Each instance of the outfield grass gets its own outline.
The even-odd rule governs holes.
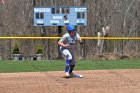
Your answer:
[[[0,61],[0,72],[5,72],[3,73],[12,72],[34,72],[51,71],[63,71],[64,69],[65,64],[63,60],[49,60],[45,61]],[[102,61],[86,60],[78,60],[78,63],[76,65],[75,70],[100,70],[117,69],[140,69],[140,59],[135,59],[137,60],[124,60],[108,61]]]

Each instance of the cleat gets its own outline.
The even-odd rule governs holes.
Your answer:
[[[74,77],[75,74],[72,72],[68,74],[72,77]]]
[[[66,71],[65,76],[66,78],[70,78],[70,74],[67,72]]]

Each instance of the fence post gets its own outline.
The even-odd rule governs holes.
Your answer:
[[[62,26],[58,26],[58,37],[61,37],[62,35]],[[62,57],[59,47],[60,48],[59,44],[57,48],[58,48],[58,57],[56,58],[61,59]]]
[[[85,39],[83,40],[84,48],[83,46],[84,50],[83,48],[84,54],[83,52],[84,60],[86,59],[86,44]]]
[[[49,61],[51,59],[50,50],[50,39],[47,40],[48,42],[47,46],[48,44],[48,52],[47,50],[48,56]],[[50,27],[48,31],[48,35],[50,38]]]

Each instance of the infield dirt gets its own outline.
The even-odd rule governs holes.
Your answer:
[[[24,72],[18,73],[0,73],[0,93],[140,93],[140,69],[135,69],[131,70],[103,70],[83,71],[75,71],[75,73],[80,74],[81,74],[85,77],[83,78],[71,78],[67,79],[62,76],[64,76],[64,72],[60,71],[52,72],[28,72],[22,73]]]

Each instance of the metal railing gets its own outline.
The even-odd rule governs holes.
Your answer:
[[[140,40],[140,37],[82,37],[80,38],[87,40],[85,39],[92,40],[92,39],[95,40],[99,39],[102,40]],[[3,36],[5,37],[0,37],[0,39],[33,39],[31,40],[35,39],[39,39],[37,40],[42,39],[59,39],[62,37],[19,37],[21,36],[16,37],[8,36],[7,37]]]

